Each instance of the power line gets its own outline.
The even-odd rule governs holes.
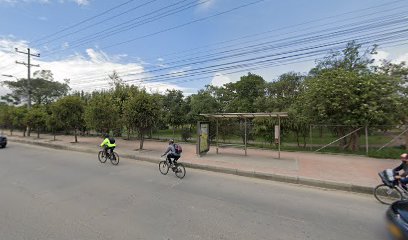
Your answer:
[[[177,13],[209,1],[210,0],[202,0],[197,3],[191,2],[181,6],[176,9],[183,8],[182,10],[174,11],[174,9],[170,9],[168,14],[161,13],[157,16],[154,16],[150,18],[144,19],[143,18],[160,12],[164,10],[178,5],[189,0],[182,0],[175,3],[166,6],[159,9],[137,17],[132,19],[115,25],[98,32],[93,33],[72,42],[71,41],[72,46],[68,47],[71,48],[78,47],[90,42],[95,39],[104,39],[113,36],[114,34],[129,30],[136,27],[141,26],[146,24],[163,18]],[[50,54],[61,51],[62,50],[53,49]],[[140,21],[135,23],[131,23],[139,19],[143,19]],[[123,25],[127,25],[124,28]],[[118,30],[119,27],[123,27]],[[187,7],[186,9],[182,7]],[[109,32],[109,30],[113,30]]]
[[[305,56],[312,54],[319,53],[325,53],[329,50],[334,46],[344,44],[350,41],[350,39],[334,42],[322,45],[315,46],[277,54],[267,55],[260,57],[249,59],[242,60],[205,67],[188,70],[184,71],[183,73],[193,72],[191,74],[183,76],[174,76],[174,74],[165,74],[147,78],[140,78],[124,81],[127,82],[144,81],[153,82],[169,80],[176,78],[182,78],[194,76],[198,74],[206,73],[210,73],[222,70],[227,70],[233,68],[245,66],[249,64],[259,64],[296,57]],[[382,37],[378,39],[374,39],[365,42],[366,44],[395,38],[400,36],[403,34],[407,35],[408,29],[403,29],[405,30],[395,31],[393,36],[389,32],[380,34],[374,37]],[[321,50],[314,50],[323,47],[327,47]],[[365,36],[356,40],[364,40]],[[245,63],[250,61],[257,61],[252,63]],[[293,54],[288,56],[282,56],[286,54]],[[303,52],[307,50],[313,50],[309,52]],[[280,55],[283,57],[276,57],[279,56]],[[269,58],[274,57],[276,58]]]
[[[85,19],[79,22],[67,27],[60,30],[56,32],[40,38],[33,41],[31,42],[34,43],[40,41],[44,39],[49,38],[58,34],[66,31],[82,24],[90,21],[116,9],[135,1],[136,0],[130,0],[115,6],[98,14],[91,17]]]
[[[126,14],[130,12],[140,8],[157,1],[158,0],[152,0],[148,2],[147,2],[132,8],[113,16],[111,16],[108,18],[101,21],[84,27],[77,30],[52,39],[42,43],[36,44],[39,45],[44,45],[49,43],[54,42],[63,38],[83,31],[90,28],[112,20],[118,17]]]
[[[129,40],[111,45],[105,47],[99,48],[102,49],[106,49],[118,46],[132,42],[140,39],[149,37],[173,30],[180,28],[199,22],[222,15],[253,5],[254,5],[267,0],[259,0],[244,4],[225,11],[221,12],[205,17],[201,18],[179,25],[169,28],[165,29],[139,37],[133,38]],[[89,43],[87,42],[79,44],[69,47],[72,48],[81,46],[84,44]],[[60,50],[61,51],[56,51],[49,53],[52,54],[62,51]]]
[[[361,24],[366,23],[364,22],[360,22],[356,23],[352,23],[347,25],[339,26],[335,26],[331,28],[327,29],[325,29],[315,32],[303,34],[291,37],[285,38],[288,39],[293,38],[297,38],[303,36],[307,36],[308,34],[312,34],[316,33],[323,32],[335,29],[339,29],[339,28],[352,25]],[[205,56],[200,56],[188,59],[183,59],[183,60],[166,63],[167,65],[176,63],[181,62],[187,62],[187,63],[191,60],[198,59],[202,59],[206,57],[210,57],[211,55],[210,53]],[[392,17],[398,19],[399,16],[404,16],[406,15],[396,14],[392,14],[394,15],[385,16],[387,17],[391,16]],[[269,42],[267,42],[261,43],[265,45],[271,43],[286,40],[284,39],[280,39],[275,41]],[[222,53],[226,53],[236,51],[239,49],[231,49],[233,50],[228,50],[221,52]],[[377,18],[369,20],[370,21],[379,20],[377,19],[383,20],[385,17],[382,16]],[[242,48],[245,49],[249,49],[249,45]],[[218,55],[221,53],[217,53],[215,54],[211,54],[213,55],[213,56]],[[285,34],[280,34],[280,36],[289,34],[287,33]],[[368,14],[371,15],[376,14],[378,13],[371,13],[373,14]],[[292,33],[296,33],[299,31],[294,31],[296,32],[290,32]],[[323,25],[329,25],[330,23],[326,24]],[[396,10],[394,9],[396,8],[392,9],[390,10]],[[364,16],[368,16],[369,15],[364,15]],[[402,13],[405,14],[405,12]],[[290,45],[285,45],[288,46]]]
[[[184,67],[191,65],[202,64],[202,63],[242,56],[259,52],[264,52],[268,50],[273,50],[280,49],[291,46],[296,45],[303,43],[309,43],[339,36],[340,34],[357,32],[359,34],[366,30],[372,30],[376,26],[368,24],[362,26],[341,30],[341,28],[333,28],[336,29],[340,29],[337,31],[331,32],[321,35],[309,36],[306,33],[298,36],[308,36],[305,38],[294,40],[290,38],[286,38],[268,42],[240,48],[232,50],[225,51],[224,53],[230,53],[237,52],[237,53],[219,57],[215,55],[210,55],[211,58],[206,59],[199,61],[194,62],[190,62],[186,61],[187,63],[175,66],[153,70],[145,71],[142,74],[150,73],[160,71],[174,69]],[[388,27],[389,29],[389,24],[394,23],[405,23],[406,22],[397,15],[395,18],[400,20],[389,19],[391,20],[388,22],[382,21],[375,24],[381,23],[384,25],[379,25],[376,27]],[[285,40],[292,40],[288,42],[284,42],[279,45],[269,45],[273,43],[285,41]],[[326,30],[316,32],[326,32]],[[349,25],[343,25],[346,26],[351,26]]]

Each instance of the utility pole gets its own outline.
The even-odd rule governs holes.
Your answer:
[[[28,109],[31,109],[31,85],[30,81],[31,77],[31,66],[35,67],[39,67],[39,65],[37,64],[31,64],[30,61],[31,56],[36,57],[40,57],[40,54],[31,54],[30,52],[30,48],[27,48],[27,52],[19,51],[18,48],[15,48],[15,51],[18,53],[26,54],[28,57],[28,63],[16,61],[17,64],[21,64],[27,66],[28,70],[27,80],[28,98]]]
[[[28,63],[16,61],[17,64],[21,64],[27,66],[28,70],[27,80],[28,98],[28,102],[27,106],[30,111],[31,107],[31,85],[30,81],[31,77],[31,66],[35,67],[39,67],[39,65],[37,64],[31,64],[30,62],[31,56],[36,57],[40,57],[40,54],[31,54],[30,52],[30,48],[27,48],[27,52],[19,51],[18,48],[15,48],[15,51],[18,53],[26,54],[28,57]],[[27,135],[30,136],[30,134],[31,130],[29,126],[27,126]]]

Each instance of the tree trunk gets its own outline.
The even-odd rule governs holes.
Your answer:
[[[37,137],[39,140],[40,136],[40,130],[41,129],[37,128]]]
[[[139,150],[143,150],[144,140],[144,135],[142,132],[140,135],[140,143]]]
[[[129,127],[127,130],[127,140],[130,140],[130,132],[131,132]]]
[[[358,132],[356,132],[352,134],[352,139],[351,150],[354,151],[358,151],[359,149],[359,136]]]
[[[31,129],[28,125],[27,127],[27,136],[30,137],[31,133]]]
[[[339,141],[339,145],[340,149],[344,149],[343,150],[347,148],[348,147],[347,138],[344,138]],[[337,136],[338,138],[342,137],[347,134],[344,132],[346,132],[344,128],[340,127],[337,130]]]
[[[75,143],[77,143],[78,142],[77,137],[77,131],[76,127],[74,131],[75,139]]]
[[[300,147],[299,134],[297,130],[295,133],[296,136],[297,146]]]
[[[408,130],[405,134],[405,146],[404,144],[406,150],[407,148],[408,150]]]
[[[57,131],[53,130],[53,140],[56,141],[56,132]]]
[[[306,135],[303,135],[303,148],[306,148]]]
[[[13,136],[13,129],[10,129],[10,136]]]
[[[23,137],[26,137],[26,129],[24,129],[23,132]]]

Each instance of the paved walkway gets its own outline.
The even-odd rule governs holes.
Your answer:
[[[397,166],[401,162],[398,160],[370,158],[361,156],[337,155],[303,152],[282,152],[279,160],[277,151],[254,149],[248,149],[248,156],[244,156],[244,150],[223,148],[219,150],[219,154],[215,154],[215,147],[212,148],[208,154],[200,157],[195,154],[195,145],[184,143],[181,161],[189,167],[253,177],[289,182],[328,188],[359,192],[370,193],[373,187],[381,183],[377,173],[385,169]],[[57,141],[53,141],[53,136],[43,134],[39,140],[36,136],[22,137],[20,132],[8,137],[11,145],[14,141],[43,145],[43,146],[88,152],[99,152],[98,146],[103,138],[78,136],[79,143],[73,143],[74,136],[57,136]],[[144,144],[144,150],[138,151],[139,141],[129,141],[121,139],[116,139],[118,147],[116,149],[120,156],[135,159],[153,162],[159,162],[161,155],[167,147],[167,143],[147,140]]]

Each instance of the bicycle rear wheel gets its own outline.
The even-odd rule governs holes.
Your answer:
[[[376,199],[380,202],[384,204],[388,204],[389,205],[396,201],[401,200],[402,200],[403,197],[401,192],[396,188],[392,188],[384,184],[380,184],[382,185],[378,185],[374,190],[374,195]]]
[[[160,161],[159,164],[159,171],[164,175],[166,175],[168,173],[169,169],[169,167],[166,161]]]
[[[177,177],[181,179],[184,178],[184,177],[186,173],[184,165],[180,163],[177,163],[177,168],[176,166],[175,174]]]
[[[110,160],[113,165],[118,165],[119,161],[119,155],[115,152],[114,151],[111,155]]]
[[[107,160],[107,156],[105,155],[105,151],[100,151],[98,154],[98,159],[101,163],[105,163]]]

